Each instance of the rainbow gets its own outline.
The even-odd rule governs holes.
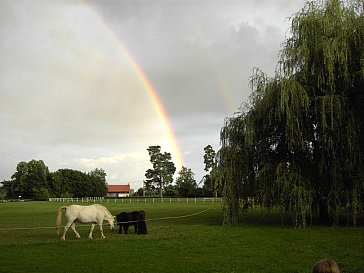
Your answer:
[[[111,38],[115,43],[115,44],[125,57],[137,76],[137,77],[141,82],[151,101],[159,119],[164,133],[169,143],[171,149],[172,149],[171,153],[173,162],[176,164],[177,171],[181,169],[184,164],[184,159],[176,136],[170,123],[168,116],[160,99],[157,92],[148,78],[140,66],[132,55],[127,49],[121,41],[116,35],[107,25],[102,18],[95,9],[85,2],[84,2],[97,19],[101,24],[105,31]]]
[[[230,92],[229,91],[228,85],[225,79],[221,73],[217,72],[216,79],[217,84],[219,88],[218,90],[221,95],[222,96],[226,106],[227,106],[228,110],[231,111],[231,114],[237,111],[236,104],[235,106],[236,103],[232,97]]]
[[[135,60],[125,47],[121,44],[118,44],[127,58],[130,64],[136,73],[138,77],[141,81],[151,100],[155,110],[161,123],[163,130],[168,140],[173,151],[172,152],[176,157],[176,164],[177,170],[180,170],[184,164],[183,154],[181,153],[177,138],[173,130],[169,120],[168,116],[156,91],[148,78]]]

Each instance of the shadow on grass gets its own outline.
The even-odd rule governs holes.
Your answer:
[[[294,227],[294,224],[290,216],[288,215],[281,216],[278,210],[273,210],[269,211],[265,209],[259,208],[255,208],[243,212],[239,215],[238,224],[242,224],[247,225],[256,226],[289,227]],[[306,219],[307,223],[307,227],[312,226],[323,227],[327,227],[334,226],[334,222],[332,218],[325,221],[321,220],[318,216],[314,215],[310,220],[310,218]],[[348,215],[340,215],[339,220],[339,227],[353,227],[352,221]],[[358,216],[356,227],[364,227],[364,214]]]

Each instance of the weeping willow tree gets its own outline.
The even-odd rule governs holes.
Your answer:
[[[331,218],[338,224],[340,210],[345,209],[351,212],[351,222],[355,227],[358,214],[363,209],[364,186],[363,160],[364,148],[362,139],[364,135],[364,28],[363,2],[354,0],[346,3],[336,0],[307,2],[307,5],[292,18],[290,36],[284,44],[275,78],[269,78],[257,68],[251,79],[252,93],[250,103],[237,115],[226,120],[225,124],[221,131],[220,169],[224,175],[225,187],[225,224],[232,224],[236,222],[241,200],[246,199],[248,195],[256,198],[261,205],[269,209],[275,207],[280,208],[282,217],[289,215],[296,227],[304,227],[315,212],[323,221]]]

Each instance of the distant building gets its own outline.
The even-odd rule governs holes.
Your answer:
[[[132,195],[133,194],[133,190],[131,189],[129,184],[125,185],[108,185],[108,192],[107,197],[128,197]]]

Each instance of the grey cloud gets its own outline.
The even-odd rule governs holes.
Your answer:
[[[203,176],[203,147],[210,143],[217,151],[219,144],[219,133],[225,117],[232,115],[250,94],[248,82],[255,66],[272,75],[277,62],[280,45],[284,39],[288,24],[287,18],[303,6],[303,0],[291,1],[285,0],[235,1],[217,0],[207,1],[93,0],[80,2],[71,0],[57,2],[16,0],[0,2],[0,37],[2,41],[0,45],[0,104],[1,110],[0,123],[2,160],[0,164],[0,179],[8,179],[19,160],[44,159],[53,169],[61,166],[87,168],[86,164],[101,163],[110,173],[110,177],[119,177],[114,182],[123,182],[127,179],[143,180],[147,159],[127,156],[133,153],[143,154],[148,145],[158,144],[158,118],[148,97],[134,71],[130,71],[130,64],[124,63],[119,49],[115,48],[117,41],[125,46],[149,78],[165,108],[184,154],[186,165],[195,172],[198,180]],[[133,165],[139,167],[127,177],[117,169],[133,169]],[[120,165],[108,163],[110,158],[116,160]],[[129,158],[131,162],[125,163],[120,158]]]

